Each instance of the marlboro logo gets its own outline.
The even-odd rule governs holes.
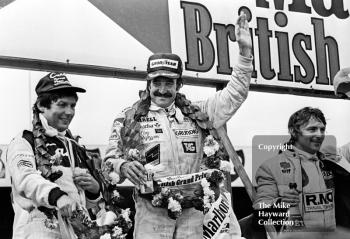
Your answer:
[[[229,214],[229,205],[227,200],[225,200],[221,195],[221,198],[220,203],[214,203],[212,207],[208,213],[206,214],[203,225],[203,239],[209,239],[213,238],[223,231],[227,231],[229,226],[229,220],[228,222]],[[209,216],[209,221],[208,219]]]

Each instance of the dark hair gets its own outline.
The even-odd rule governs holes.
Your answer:
[[[183,80],[180,76],[180,78],[177,78],[176,81],[176,90],[179,90],[183,85]],[[147,87],[146,85],[147,89],[148,90],[150,86],[151,80],[147,80]]]
[[[67,90],[63,91],[57,91],[44,93],[39,95],[36,100],[35,105],[39,104],[39,105],[44,107],[48,109],[50,109],[52,103],[64,97],[73,97],[77,100],[78,100],[78,96],[76,92],[72,91],[68,91]]]
[[[289,132],[291,136],[291,138],[289,142],[290,144],[294,144],[300,131],[300,126],[301,126],[308,122],[311,118],[316,118],[314,119],[321,121],[326,127],[326,120],[322,111],[317,108],[308,107],[304,107],[291,115],[289,119],[288,126]]]

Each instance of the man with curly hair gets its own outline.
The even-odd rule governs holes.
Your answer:
[[[181,208],[172,199],[167,208],[153,207],[150,198],[140,192],[138,188],[146,183],[147,171],[143,164],[152,165],[156,168],[154,175],[155,180],[170,176],[176,176],[199,172],[203,151],[204,135],[202,131],[207,129],[209,120],[213,123],[214,129],[223,126],[235,113],[247,97],[252,71],[252,59],[251,52],[252,44],[246,17],[243,13],[238,19],[236,26],[236,39],[238,43],[240,53],[238,64],[234,67],[231,79],[225,88],[206,100],[194,105],[178,92],[183,85],[182,78],[182,61],[178,55],[167,53],[160,53],[150,56],[147,66],[147,89],[141,93],[141,99],[118,115],[113,124],[108,147],[106,151],[105,161],[113,164],[115,170],[122,179],[128,178],[136,187],[134,195],[136,207],[134,238],[138,239],[176,238],[203,238],[203,212],[195,210],[191,204],[183,206],[181,215],[175,220],[168,217],[168,210]],[[141,163],[137,160],[131,161],[127,160],[123,147],[128,147],[127,142],[131,137],[140,141],[136,146],[145,162]],[[193,196],[196,184],[184,184],[175,188],[181,191],[183,197],[187,198]]]
[[[275,225],[277,230],[288,231],[288,230],[326,231],[331,231],[335,229],[336,224],[335,220],[334,185],[334,176],[332,170],[329,165],[330,160],[327,155],[320,152],[321,146],[325,138],[326,120],[322,111],[316,108],[304,107],[291,115],[288,122],[288,128],[290,135],[290,139],[286,145],[286,150],[282,151],[276,156],[265,161],[258,169],[255,176],[258,187],[253,207],[259,211],[258,224],[269,223],[269,217],[262,216],[270,212],[281,212],[282,218],[271,217],[271,225]],[[283,215],[287,216],[287,211],[290,207],[300,212],[301,218],[298,225],[293,221],[292,229],[281,226],[284,219]],[[288,225],[289,220],[283,225]]]
[[[39,81],[35,89],[38,97],[33,107],[33,131],[24,130],[12,140],[8,147],[7,162],[11,179],[12,192],[14,204],[27,211],[26,217],[16,218],[22,214],[15,213],[14,238],[61,238],[62,224],[57,225],[57,213],[64,218],[71,216],[78,205],[88,206],[89,203],[96,203],[100,195],[100,185],[92,175],[92,168],[88,164],[86,150],[75,141],[68,128],[74,116],[78,97],[76,92],[86,92],[81,88],[72,86],[63,73],[50,73]],[[17,225],[22,225],[21,229],[17,229]]]

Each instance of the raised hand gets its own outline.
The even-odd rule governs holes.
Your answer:
[[[252,46],[251,35],[250,37],[249,27],[246,15],[243,13],[242,12],[240,16],[239,16],[235,25],[236,42],[237,41],[238,42],[240,53],[240,55],[247,57],[251,57],[251,52]]]
[[[340,69],[337,73],[334,78],[334,82],[333,83],[335,87],[336,93],[340,93],[347,94],[349,98],[350,84],[350,67],[348,67],[346,68]],[[342,84],[341,86],[339,85]]]

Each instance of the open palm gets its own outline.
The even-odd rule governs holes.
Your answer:
[[[240,54],[244,56],[249,57],[251,56],[252,43],[250,34],[249,29],[249,27],[246,15],[243,13],[238,17],[235,28],[236,40],[238,42],[240,51]]]

